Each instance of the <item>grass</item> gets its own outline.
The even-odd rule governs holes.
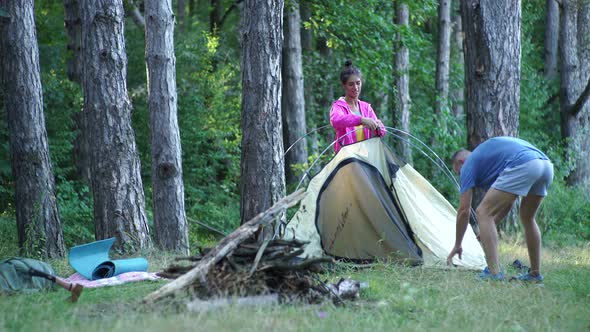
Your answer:
[[[543,256],[543,272],[546,277],[544,287],[511,283],[483,282],[476,279],[476,272],[407,267],[389,264],[379,264],[371,268],[358,270],[344,267],[323,276],[332,280],[347,276],[369,283],[369,288],[363,291],[359,300],[338,307],[328,303],[320,305],[285,305],[270,307],[231,307],[212,312],[202,313],[188,312],[180,305],[158,305],[150,307],[139,303],[144,296],[162,286],[164,282],[141,282],[112,287],[85,290],[77,304],[70,304],[63,301],[68,294],[62,290],[0,297],[0,331],[165,331],[188,330],[211,331],[253,331],[266,330],[297,331],[389,331],[394,329],[407,330],[548,331],[590,331],[590,242],[581,246],[545,249]],[[516,258],[524,262],[528,261],[525,247],[519,242],[503,242],[501,248],[501,259],[505,267]],[[171,256],[153,253],[148,255],[152,270],[157,270],[173,261]],[[56,270],[64,276],[72,272],[64,261],[52,263]],[[517,272],[506,268],[508,276]]]

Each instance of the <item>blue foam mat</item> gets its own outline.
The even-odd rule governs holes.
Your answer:
[[[142,272],[147,271],[148,263],[145,258],[136,258],[112,260],[109,257],[109,251],[116,238],[110,238],[74,247],[70,250],[69,257],[69,263],[76,271],[89,280],[95,280],[115,276],[127,272],[138,271]]]

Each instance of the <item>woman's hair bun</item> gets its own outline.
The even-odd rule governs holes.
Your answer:
[[[347,67],[351,67],[353,63],[352,64],[352,60],[348,59],[350,60],[346,60],[344,66]]]

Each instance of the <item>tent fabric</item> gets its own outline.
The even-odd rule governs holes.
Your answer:
[[[302,256],[315,257],[326,255],[350,259],[385,258],[407,261],[412,263],[421,262],[426,266],[446,266],[446,259],[454,245],[456,212],[447,200],[416,171],[398,157],[377,137],[343,147],[334,157],[309,183],[306,196],[301,202],[300,207],[288,224],[284,237],[309,241]],[[470,269],[482,269],[485,265],[485,256],[472,230],[469,226],[464,237],[462,259],[455,258],[453,264]]]
[[[406,223],[399,208],[392,199],[392,195],[376,168],[364,162],[358,162],[353,159],[348,159],[339,164],[339,168],[333,172],[320,191],[318,197],[316,213],[316,224],[323,250],[331,256],[361,260],[365,260],[399,254],[399,259],[404,260],[412,264],[422,263],[421,251],[414,242],[411,230]]]
[[[110,238],[74,247],[70,250],[69,257],[69,263],[75,270],[87,279],[94,280],[112,277],[127,272],[140,272],[147,271],[148,263],[145,258],[136,258],[112,260],[109,257],[109,251],[116,238]]]
[[[32,277],[28,272],[30,268],[33,268],[51,275],[55,275],[53,268],[47,263],[38,260],[27,258],[12,257],[0,261],[0,292],[9,293],[20,291],[37,291],[43,289],[49,289],[53,287],[53,282],[44,278]]]

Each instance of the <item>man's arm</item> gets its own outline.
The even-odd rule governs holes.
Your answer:
[[[458,253],[460,260],[462,255],[462,249],[461,244],[468,225],[470,213],[473,189],[469,189],[461,195],[460,200],[459,207],[457,211],[456,227],[456,231],[455,244],[448,257],[447,262],[449,265],[452,264],[452,258]]]
[[[457,212],[456,229],[456,237],[455,246],[456,248],[461,247],[461,244],[468,225],[470,215],[472,196],[473,189],[469,189],[461,195],[459,207]]]

